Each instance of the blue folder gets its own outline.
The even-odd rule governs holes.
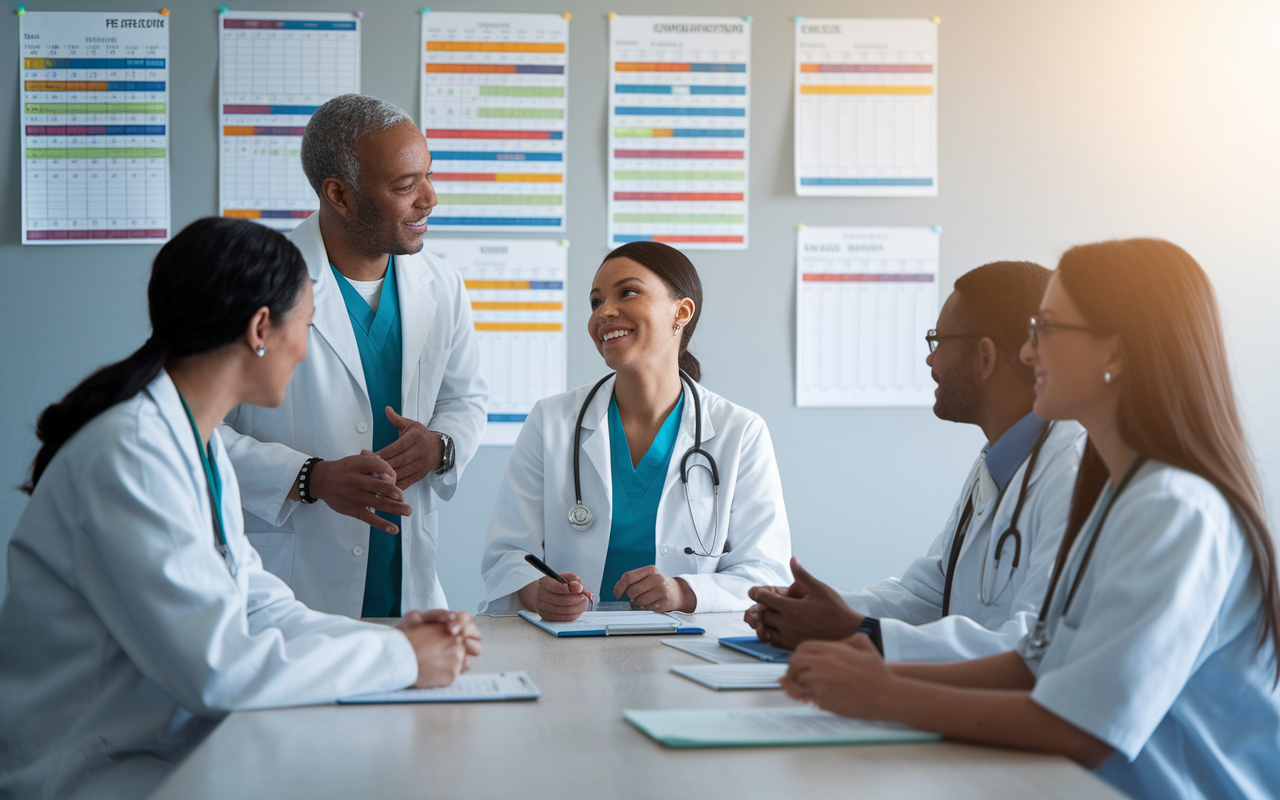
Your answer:
[[[787,663],[793,651],[777,647],[771,644],[758,640],[757,636],[724,637],[718,640],[721,645],[770,663]]]

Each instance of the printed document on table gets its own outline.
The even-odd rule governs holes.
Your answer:
[[[754,663],[756,664],[718,664],[698,666],[676,666],[671,668],[672,672],[716,690],[773,689],[781,688],[778,680],[787,673],[788,665],[784,664]]]
[[[681,620],[668,614],[649,611],[605,611],[585,612],[572,622],[546,622],[536,613],[522,610],[518,614],[527,621],[558,637],[591,636],[610,636],[636,634],[700,634],[704,632],[701,628],[683,625]]]
[[[679,748],[747,746],[910,743],[940,741],[940,735],[893,724],[846,718],[809,707],[773,707],[748,709],[649,710],[624,710],[624,718],[643,732],[668,747]]]
[[[497,673],[465,673],[457,677],[450,686],[438,688],[412,688],[394,691],[365,694],[339,699],[339,704],[425,703],[472,702],[537,699],[541,693],[525,671]]]
[[[421,17],[420,68],[420,121],[433,155],[434,182],[440,201],[430,220],[435,230],[544,232],[566,230],[567,79],[569,26],[568,14],[442,12],[425,10]]]
[[[678,639],[663,639],[662,644],[687,653],[714,664],[760,664],[759,659],[731,649],[721,646],[715,638],[707,637],[685,637]]]
[[[489,382],[488,420],[481,445],[512,445],[529,413],[537,400],[566,391],[567,369],[565,291],[568,245],[552,240],[495,240],[427,238],[426,248],[458,269],[464,278],[480,349],[481,371]]]
[[[797,235],[797,406],[932,406],[934,386],[926,360],[929,351],[924,337],[937,321],[940,229],[920,228],[893,228],[803,227]]]
[[[21,84],[20,152],[21,162],[21,240],[23,244],[147,244],[166,241],[170,228],[169,139],[169,17],[155,12],[30,12],[19,16]]]
[[[799,18],[795,21],[794,168],[796,194],[823,196],[934,196],[938,195],[937,134],[938,25],[926,19],[833,19]]]
[[[748,242],[748,161],[750,118],[750,51],[751,23],[740,17],[618,16],[610,21],[608,207],[608,247],[635,241],[658,241],[683,249],[746,249]]]
[[[318,107],[337,95],[361,92],[361,20],[354,13],[223,11],[219,15],[219,127],[220,131],[219,200],[220,216],[250,219],[280,231],[289,231],[320,207],[318,196],[305,177],[300,160],[301,141],[307,124]]]

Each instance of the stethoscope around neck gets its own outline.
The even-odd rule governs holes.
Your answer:
[[[688,546],[684,549],[685,554],[712,558],[719,557],[714,552],[715,540],[719,526],[719,506],[718,497],[719,483],[718,466],[713,456],[702,448],[700,397],[694,382],[684,370],[679,370],[682,382],[688,385],[694,403],[695,435],[694,445],[685,452],[680,461],[680,477],[695,536],[699,543],[700,551]],[[582,498],[580,474],[581,430],[588,408],[601,387],[611,378],[615,376],[616,372],[605,376],[594,385],[583,402],[578,415],[573,438],[573,473],[575,496],[575,504],[568,510],[568,519],[570,526],[579,531],[586,531],[594,523],[594,513]],[[696,468],[706,469],[710,473],[713,490],[714,519],[712,531],[712,548],[707,548],[696,522],[689,496],[689,473]],[[696,456],[704,457],[706,463],[689,463]]]

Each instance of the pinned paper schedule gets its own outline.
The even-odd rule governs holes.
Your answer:
[[[168,238],[170,222],[169,171],[169,46],[168,17],[155,13],[77,12],[30,12],[20,16],[22,87],[21,145],[22,239],[23,244],[160,243]]]
[[[421,23],[421,122],[433,155],[434,184],[440,201],[431,218],[435,230],[495,231],[563,231],[565,227],[568,32],[569,20],[561,14],[425,12]]]
[[[684,249],[746,249],[748,226],[748,154],[750,107],[750,22],[740,18],[617,16],[610,22],[608,238],[609,247],[636,241],[658,241]]]
[[[360,20],[349,13],[227,11],[220,14],[220,215],[251,219],[279,230],[291,230],[319,207],[319,199],[305,177],[300,160],[301,142],[307,123],[319,106],[336,95],[360,92]]]
[[[530,411],[539,399],[566,391],[565,281],[567,270],[567,245],[553,240],[491,240],[427,238],[426,248],[458,269],[465,281],[480,350],[481,372],[489,381],[488,422],[480,444],[489,445],[512,445]]]
[[[932,405],[934,385],[926,359],[928,352],[925,335],[935,322],[937,314],[940,234],[931,228],[868,228],[806,227],[799,231],[797,248],[797,406],[893,406]]]
[[[938,25],[925,19],[798,19],[795,23],[795,186],[797,195],[854,196],[936,196],[938,192],[937,157],[937,105]]]

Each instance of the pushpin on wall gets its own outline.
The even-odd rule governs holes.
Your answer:
[[[571,20],[573,15],[569,12],[564,12],[562,15],[565,20]]]
[[[363,11],[354,11],[353,14],[357,19],[363,19],[364,13]]]
[[[943,231],[942,225],[932,225],[932,231],[937,234],[941,234]]]
[[[799,223],[795,226],[797,231],[802,231],[806,229],[807,225],[803,223]]]
[[[420,9],[420,13],[424,15],[429,13],[432,10],[428,7],[424,7]]]
[[[615,12],[609,12],[607,16],[609,20],[615,20],[617,17],[617,13]]]
[[[802,15],[797,15],[793,18],[795,22],[799,22],[804,19]]]
[[[218,8],[218,12],[219,14],[223,14],[227,13],[229,9],[228,8],[227,6],[219,6]]]
[[[25,7],[21,6],[18,6],[15,12],[17,16],[23,16],[25,13]]]
[[[559,240],[559,245],[563,247],[570,247],[570,240],[566,239]]]
[[[929,20],[935,24],[941,24],[941,20],[940,16],[931,16]]]
[[[169,9],[165,8],[161,8],[158,13],[164,16],[168,16],[170,12],[169,13]]]
[[[744,21],[749,23],[753,21],[753,16],[751,15],[744,15],[743,18]]]

